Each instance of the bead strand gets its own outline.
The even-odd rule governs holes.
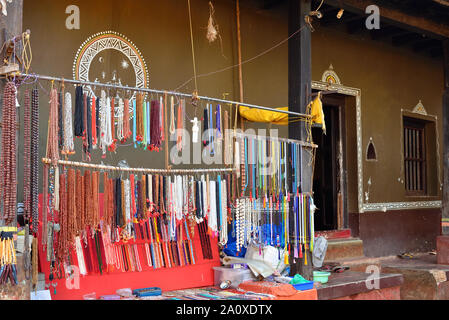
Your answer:
[[[35,87],[32,91],[31,114],[31,137],[30,141],[31,153],[31,169],[30,178],[31,192],[31,196],[30,203],[31,201],[32,226],[32,230],[34,235],[38,234],[39,206],[39,91]]]
[[[4,98],[2,114],[2,143],[1,166],[1,170],[3,182],[2,198],[3,204],[2,216],[6,225],[10,224],[15,221],[16,213],[17,187],[16,156],[16,124],[17,120],[16,109],[16,88],[14,82],[8,82],[5,87],[4,92]]]
[[[24,96],[24,174],[24,182],[23,187],[24,191],[23,195],[24,207],[24,217],[26,222],[30,221],[31,215],[31,157],[32,157],[31,150],[31,108],[30,93],[27,89]]]

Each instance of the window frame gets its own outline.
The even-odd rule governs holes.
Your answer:
[[[427,139],[426,124],[425,120],[404,115],[403,118],[403,149],[404,181],[406,196],[428,196],[427,165],[427,147],[426,143]]]

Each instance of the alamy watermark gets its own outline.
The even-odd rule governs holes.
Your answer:
[[[66,7],[66,9],[65,13],[69,15],[66,19],[65,24],[67,29],[70,30],[79,30],[80,28],[80,8],[76,5],[70,5]]]
[[[380,10],[378,6],[376,5],[371,5],[366,8],[365,13],[369,15],[365,21],[365,25],[368,30],[375,30],[373,29],[379,30],[380,28]]]
[[[376,265],[369,265],[366,269],[365,273],[370,274],[365,281],[366,287],[367,289],[372,290],[379,290],[380,288],[380,283],[379,279],[380,273],[380,268]]]
[[[170,160],[173,165],[199,165],[203,164],[208,166],[215,165],[239,166],[243,164],[260,166],[260,175],[264,176],[277,174],[282,168],[272,161],[273,157],[262,156],[262,151],[264,155],[268,152],[274,156],[275,160],[284,155],[279,154],[278,149],[272,150],[267,150],[266,144],[250,143],[247,141],[266,141],[267,138],[274,141],[278,141],[279,133],[277,129],[261,129],[257,130],[251,129],[247,129],[244,131],[240,129],[226,129],[218,135],[216,129],[210,129],[203,132],[201,140],[196,143],[192,143],[192,139],[190,131],[183,129],[177,129],[175,133],[170,136],[169,142],[177,142],[169,149]],[[178,137],[182,136],[182,142],[178,143]],[[225,141],[229,141],[229,145],[225,145]],[[242,150],[247,150],[242,155]],[[244,138],[248,138],[245,143]]]

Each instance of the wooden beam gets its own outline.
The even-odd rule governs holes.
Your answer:
[[[402,35],[398,36],[394,36],[392,39],[392,42],[394,46],[400,46],[404,45],[418,41],[426,39],[423,35],[418,34],[414,33],[410,33]]]
[[[444,60],[444,64],[443,68],[445,77],[443,78],[445,79],[444,86],[445,89],[449,89],[449,39],[445,39],[447,40],[444,40],[442,44],[443,44]]]
[[[295,112],[306,113],[306,108],[311,95],[311,31],[309,27],[305,22],[305,16],[310,12],[311,4],[311,0],[289,0],[289,36],[301,29],[297,36],[293,37],[289,40],[289,45],[288,49],[289,55],[288,59],[289,99],[289,108]],[[305,125],[301,128],[297,124],[289,126],[289,136],[293,139],[302,139],[306,137]]]
[[[263,0],[261,7],[262,9],[267,10],[274,8],[284,3],[286,1],[284,0]]]
[[[305,23],[305,18],[311,10],[311,0],[289,0],[288,28],[289,36],[300,30],[298,34],[290,39],[288,43],[288,84],[289,110],[296,112],[306,113],[306,109],[311,97],[311,28]],[[308,265],[305,265],[304,259],[295,259],[290,255],[291,275],[300,274],[308,280],[312,280],[313,276],[313,270],[310,253],[308,253]],[[289,138],[294,139],[303,140],[307,135],[306,127],[304,122],[300,122],[299,126],[297,122],[293,122],[288,125]],[[303,161],[303,181],[311,181],[312,171],[312,167],[308,166],[304,158]],[[304,191],[309,190],[310,186],[303,185]],[[289,183],[291,186],[291,173],[289,176]],[[296,193],[292,189],[291,192]],[[289,155],[290,160],[292,155]]]
[[[335,8],[331,9],[333,10],[329,10],[324,13],[323,14],[323,18],[318,20],[321,26],[327,26],[336,23],[340,21],[336,16],[339,10]]]
[[[3,16],[0,12],[0,47],[2,47],[4,43],[8,40],[12,39],[13,37],[21,35],[22,31],[23,7],[23,0],[18,0],[11,3],[7,2],[7,16]]]
[[[341,20],[346,23],[354,21],[359,21],[357,20],[365,19],[362,15],[349,12],[345,12],[341,19]],[[339,10],[338,8],[337,13]]]
[[[443,108],[443,118],[442,122],[443,126],[443,189],[442,214],[442,219],[449,219],[449,39],[446,39],[443,43],[443,52],[444,57],[443,61],[444,79],[444,88],[442,108]],[[449,235],[449,227],[443,227],[442,231],[444,235]]]
[[[413,49],[415,52],[419,52],[437,48],[441,48],[441,41],[433,39],[426,39],[428,40],[419,41],[415,43],[414,42]]]
[[[386,26],[382,28],[377,30],[375,29],[371,31],[371,38],[374,40],[379,40],[383,38],[387,38],[389,37],[403,35],[411,32],[408,31],[391,25],[390,26]]]
[[[414,32],[424,32],[440,38],[449,38],[449,24],[444,24],[433,21],[429,18],[418,16],[413,16],[405,13],[399,10],[379,6],[381,17],[397,25],[401,25]],[[327,0],[327,3],[336,7],[342,7],[348,11],[359,12],[365,12],[366,8],[371,5],[374,4],[372,0]]]
[[[430,50],[429,51],[431,57],[434,58],[439,57],[443,55],[443,48],[441,47],[439,48],[434,48]]]
[[[23,0],[16,0],[11,3],[6,2],[7,8],[7,16],[3,16],[0,12],[0,48],[8,40],[12,39],[13,37],[18,36],[22,34],[23,7]],[[6,82],[4,80],[0,82],[0,106],[4,105],[3,104],[3,95],[4,87]],[[23,193],[18,193],[17,202],[21,202],[23,197]],[[19,190],[23,189],[22,182],[18,180],[18,186]],[[18,152],[16,155],[16,164],[18,164]],[[17,221],[13,221],[11,225],[17,225]],[[16,144],[18,144],[18,136],[17,134]],[[0,222],[3,226],[3,220]],[[20,172],[20,169],[17,171]]]
[[[365,18],[359,16],[358,19],[354,19],[346,25],[346,26],[348,33],[352,34],[356,33],[365,28]]]

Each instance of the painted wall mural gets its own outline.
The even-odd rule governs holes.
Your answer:
[[[132,41],[127,38],[123,35],[113,31],[105,31],[93,35],[86,40],[81,46],[76,54],[75,60],[73,66],[73,76],[75,80],[105,83],[124,86],[142,88],[148,88],[149,84],[149,78],[147,66],[142,54]],[[136,93],[131,91],[129,93],[116,90],[112,95],[117,95],[123,98],[133,99]],[[94,92],[95,88],[89,87],[92,95],[99,95]]]

